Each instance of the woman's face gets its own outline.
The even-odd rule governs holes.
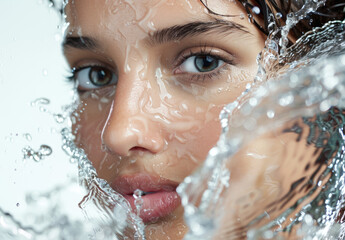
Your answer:
[[[146,230],[149,239],[181,239],[187,230],[183,222],[183,210],[175,188],[203,162],[208,152],[218,139],[221,129],[218,116],[224,105],[236,99],[243,91],[248,83],[252,82],[257,69],[256,57],[264,45],[265,38],[248,20],[244,10],[239,3],[227,1],[217,6],[220,12],[226,12],[235,17],[219,17],[209,14],[199,0],[145,0],[135,1],[113,0],[73,0],[66,7],[67,20],[69,24],[64,45],[64,52],[69,64],[74,71],[73,77],[77,83],[81,103],[74,114],[75,120],[73,126],[78,146],[83,148],[96,169],[99,176],[108,181],[113,188],[125,196],[133,207],[134,203],[133,193],[137,188],[144,192],[142,209],[140,215],[147,226]]]

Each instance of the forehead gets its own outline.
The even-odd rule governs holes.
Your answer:
[[[214,18],[214,16],[210,16],[202,3],[198,0],[107,0],[74,0],[67,4],[66,9],[67,21],[70,23],[68,31],[86,34],[96,34],[101,31],[103,35],[109,33],[113,34],[117,32],[119,36],[126,36],[126,38],[134,34],[137,39],[141,33],[145,37],[148,33],[173,25],[179,25],[194,21],[206,21]],[[229,15],[240,15],[243,11],[240,5],[233,1],[226,1]],[[240,19],[230,19],[235,22]],[[219,6],[224,8],[224,4]]]

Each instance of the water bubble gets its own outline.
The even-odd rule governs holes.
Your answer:
[[[42,71],[42,75],[45,76],[49,75],[48,74],[48,73],[47,69],[43,69]]]
[[[38,98],[31,102],[31,106],[43,105],[47,105],[50,104],[50,100],[46,98]]]
[[[275,114],[274,110],[268,110],[267,113],[267,117],[271,119],[274,118]]]
[[[20,203],[16,203],[16,206],[19,207],[20,205]]]
[[[42,160],[42,158],[43,160],[42,155],[37,152],[33,152],[33,153],[30,158],[35,161],[38,162]]]
[[[308,215],[305,215],[303,220],[306,225],[311,226],[313,225],[313,219],[311,215],[307,214]]]
[[[65,121],[65,117],[61,114],[54,114],[54,118],[56,122],[60,124],[64,122]]]
[[[260,8],[256,6],[255,5],[252,9],[252,12],[255,14],[259,15],[260,13]]]
[[[253,97],[249,99],[249,104],[253,107],[257,105],[258,103],[257,98],[256,98]]]
[[[31,141],[32,139],[32,137],[30,133],[27,133],[23,134],[23,136],[27,141]]]
[[[281,106],[285,106],[289,105],[294,101],[294,97],[292,93],[290,92],[286,94],[279,98],[279,103]]]
[[[132,164],[136,162],[136,158],[132,158],[134,159],[130,159],[130,163]]]
[[[50,146],[46,145],[41,145],[39,149],[39,153],[44,156],[48,156],[52,154],[52,148]]]
[[[39,162],[44,159],[45,156],[47,156],[51,155],[52,151],[51,147],[47,145],[41,145],[38,151],[36,151],[29,146],[27,146],[22,149],[23,157],[24,160],[29,159],[33,160],[37,162]]]
[[[39,109],[41,112],[47,112],[48,110],[44,107],[40,106]]]
[[[332,105],[331,104],[329,101],[330,100],[325,100],[321,102],[320,105],[320,110],[323,112],[327,111]]]
[[[282,18],[283,14],[282,16],[282,13],[278,12],[276,14],[276,18],[278,19]]]

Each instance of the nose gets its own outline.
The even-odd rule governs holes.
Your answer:
[[[150,90],[147,84],[144,80],[130,80],[128,76],[124,77],[119,76],[120,81],[117,86],[116,92],[108,118],[102,132],[102,140],[107,149],[116,154],[122,156],[128,156],[132,152],[140,150],[141,151],[148,151],[153,154],[160,152],[164,149],[164,139],[162,130],[159,123],[154,118],[153,114],[150,114],[147,107],[148,102],[150,98]]]

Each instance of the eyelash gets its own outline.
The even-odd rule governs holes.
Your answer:
[[[83,69],[85,67],[74,67],[71,69],[66,70],[68,71],[68,72],[65,78],[68,80],[66,81],[72,82],[76,82],[75,76],[76,72],[77,72]]]
[[[68,76],[67,74],[66,78],[68,81],[72,81],[74,82],[76,81],[75,76],[76,78],[76,73],[86,68],[91,67],[105,67],[100,65],[94,64],[93,65],[81,66],[73,67],[72,69],[68,69]]]
[[[188,53],[183,55],[179,58],[177,59],[177,63],[174,67],[174,69],[179,66],[185,61],[189,58],[195,56],[205,56],[205,55],[214,57],[215,59],[224,61],[225,65],[225,66],[218,67],[215,71],[207,72],[208,73],[193,74],[189,80],[189,81],[200,82],[204,82],[208,80],[213,80],[214,78],[219,76],[223,72],[229,70],[230,66],[234,66],[236,65],[234,60],[232,59],[226,58],[217,54],[214,53],[214,49],[215,48],[204,45],[202,46],[201,46],[199,50],[195,51],[194,52],[191,48]],[[191,73],[187,73],[185,74],[189,74]],[[184,73],[180,74],[183,75]]]
[[[87,68],[94,67],[106,68],[110,70],[109,68],[104,66],[100,64],[89,64],[91,65],[87,65],[74,67],[71,69],[66,70],[68,71],[68,72],[66,77],[67,81],[72,82],[79,85],[77,82],[76,78],[76,74],[82,70]],[[80,94],[81,93],[89,91],[86,89],[84,90],[79,88],[79,86],[77,86],[77,90]]]
[[[235,65],[234,59],[227,58],[214,53],[214,48],[205,45],[200,47],[197,51],[190,49],[188,53],[184,54],[174,62],[177,62],[173,68],[175,69],[183,63],[189,58],[195,56],[211,56],[216,59],[224,61],[224,65],[219,67],[215,70],[210,72],[200,73],[199,74],[195,73],[191,74],[192,73],[182,73],[181,75],[188,74],[192,76],[187,81],[198,82],[204,82],[209,80],[211,81],[215,78],[222,74],[224,71],[228,71],[230,67]],[[74,67],[67,72],[69,72],[65,79],[72,82],[76,82],[76,73],[86,68],[91,67],[99,67],[103,68],[106,67],[99,64],[91,64],[93,65],[80,66]],[[78,89],[79,92],[87,91]]]

